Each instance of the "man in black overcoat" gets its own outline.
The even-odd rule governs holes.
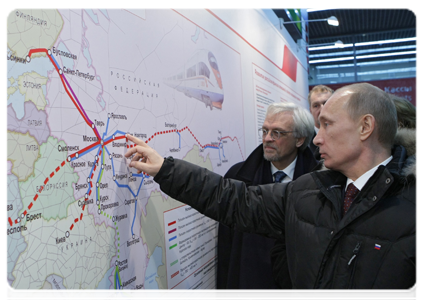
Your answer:
[[[313,126],[314,122],[310,114],[305,110],[291,103],[279,103],[269,106],[265,120],[260,131],[263,141],[249,156],[245,161],[236,164],[229,169],[225,177],[239,180],[244,182],[248,185],[255,185],[271,183],[275,182],[274,173],[279,170],[283,170],[286,175],[280,182],[288,182],[314,169],[318,163],[308,145],[314,132]],[[275,243],[275,239],[267,238],[256,234],[244,233],[220,223],[218,231],[218,252],[217,289],[265,289],[290,288],[291,284],[287,273],[278,271],[276,275],[272,273],[271,250]],[[286,253],[274,249],[272,255],[276,257],[277,269],[287,271],[287,266],[280,266],[287,261],[283,257]],[[275,281],[274,276],[287,278],[285,280]]]

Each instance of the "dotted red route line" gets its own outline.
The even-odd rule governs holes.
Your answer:
[[[239,141],[237,137],[232,138],[228,136],[221,138],[221,140],[225,139],[229,139],[233,142],[235,140],[236,140],[241,154],[243,161],[244,159],[244,157],[242,152],[241,147],[239,143]]]
[[[209,146],[212,147],[216,147],[215,145],[209,144],[202,145],[194,134],[188,126],[186,126],[179,130],[177,129],[155,132],[149,139],[144,142],[149,143],[154,137],[158,135],[171,133],[176,132],[182,132],[188,130],[193,137],[202,149]],[[90,145],[79,151],[74,153],[69,156],[70,159],[81,153],[85,152],[101,143],[103,147],[108,144],[115,140],[122,139],[126,136],[114,137],[105,142],[103,142],[95,130],[94,132],[99,140],[99,141]],[[35,195],[25,211],[21,215],[22,219],[27,215],[29,210],[31,210],[34,204],[43,190],[44,186],[42,186]],[[30,58],[32,54],[42,52],[46,53],[56,70],[60,74],[59,70],[53,60],[48,53],[48,49],[31,49],[28,55]],[[63,85],[68,95],[88,125],[92,127],[89,123],[71,95],[70,94],[61,75],[60,77]],[[48,183],[51,178],[60,171],[61,167],[65,166],[66,161],[64,161],[52,172],[44,181],[44,185]],[[237,137],[232,138],[228,136],[221,138],[221,140],[229,138],[232,141],[237,140],[238,146],[241,154],[244,160],[242,151]],[[79,218],[75,218],[73,223],[70,227],[70,230],[72,230],[77,222],[83,218],[83,214],[82,212]],[[95,163],[93,171],[95,171],[100,155],[101,157],[102,150],[100,150],[98,157]],[[92,189],[90,191],[85,197],[85,201],[87,201],[92,192]],[[9,216],[8,221],[11,227],[13,225],[13,221]],[[19,218],[16,218],[14,222],[16,225],[20,222]],[[135,145],[128,145],[127,143],[127,148],[131,148]],[[84,211],[85,207],[85,202],[81,210]],[[92,183],[90,179],[90,188],[92,187]],[[92,173],[91,180],[93,177],[94,173]],[[128,142],[127,138],[125,142]]]
[[[216,148],[216,145],[208,144],[202,145],[194,134],[188,126],[186,126],[183,128],[178,130],[178,129],[169,130],[156,132],[147,140],[144,142],[146,143],[150,142],[152,139],[158,135],[171,133],[176,132],[182,132],[186,130],[188,130],[200,147],[204,149],[206,147],[212,147]],[[236,140],[242,157],[244,161],[244,157],[237,137],[232,138],[228,136],[224,136],[226,137],[221,138],[221,140],[225,139],[229,139],[232,141]],[[128,145],[127,143],[127,148],[131,148],[135,146],[133,145]],[[125,140],[128,142],[128,139]]]
[[[35,195],[30,203],[25,211],[21,214],[22,219],[27,215],[29,210],[33,207],[33,205],[39,197],[39,196],[42,192],[44,187],[42,185],[39,190]],[[64,161],[44,180],[44,185],[45,185],[49,182],[50,178],[53,178],[60,170],[66,163],[66,161]],[[71,231],[74,227],[75,222],[76,223],[83,218],[83,213],[81,213],[80,217],[75,219],[74,220],[73,224],[69,227]],[[102,150],[100,150],[97,160],[95,161],[94,170],[95,171],[100,157],[101,157]],[[92,192],[91,188],[89,194],[86,194],[85,199],[85,201],[87,201]],[[8,221],[11,227],[12,225],[13,227],[13,222],[11,218],[9,216]],[[17,224],[22,220],[16,219],[15,219],[14,223]],[[85,209],[85,202],[81,210],[84,211]],[[92,183],[90,180],[90,187],[92,187]],[[94,174],[93,172],[91,178],[91,180]]]
[[[43,190],[44,187],[42,185],[39,190],[35,195],[25,211],[22,214],[22,219],[26,216],[28,212],[33,206],[33,205],[36,201]],[[60,170],[65,165],[66,161],[64,161],[51,173],[44,181],[44,185],[47,184],[51,177],[52,179]],[[8,221],[11,227],[12,225],[13,227],[13,222],[11,218],[9,216]],[[17,218],[18,219],[15,219],[14,223],[17,224],[21,221]]]
[[[93,129],[93,124],[90,124],[73,98],[69,92],[65,83],[62,76],[60,76],[63,85],[68,95],[89,127]],[[33,53],[38,53],[42,52],[46,54],[55,68],[57,72],[61,75],[57,66],[54,62],[52,58],[48,53],[48,49],[30,49],[28,56],[31,57]],[[22,219],[27,215],[29,210],[31,210],[35,202],[43,190],[44,186],[42,186],[35,195],[25,211],[22,213],[21,217]],[[44,180],[44,185],[48,183],[51,178],[60,171],[61,167],[65,166],[66,161],[63,161],[54,171],[50,173],[49,177]],[[77,154],[82,153],[101,143],[99,141],[90,145],[83,149],[69,156],[71,158],[75,157]],[[21,221],[18,216],[14,222],[8,217],[9,226],[13,226],[14,223],[17,224]],[[121,139],[126,137],[121,135],[121,137],[113,138],[103,144],[105,145],[111,142],[116,139]],[[81,212],[80,218],[74,220],[74,223],[78,222],[78,220],[82,220],[83,214]],[[101,139],[94,129],[94,132],[99,140]],[[72,230],[75,224],[71,224],[70,230]],[[86,209],[84,203],[82,210]],[[92,189],[92,184],[90,180],[90,186]],[[87,201],[88,197],[85,197],[85,201]],[[91,194],[92,190],[91,188],[89,194]],[[96,163],[97,165],[98,160],[97,158]],[[94,172],[96,168],[96,164],[94,170]]]
[[[100,151],[96,160],[95,161],[94,165],[93,172],[90,179],[90,191],[89,193],[85,195],[85,199],[84,202],[88,200],[88,198],[91,194],[93,189],[92,188],[92,183],[91,179],[93,178],[98,162],[101,156],[103,150],[100,150]],[[71,232],[78,221],[82,220],[83,216],[83,212],[82,212],[79,218],[75,218],[73,222],[70,227]],[[82,211],[84,211],[85,209],[85,204],[86,206],[85,202],[82,207]]]
[[[193,137],[202,149],[208,146],[212,147],[216,147],[215,145],[209,144],[202,145],[198,140],[191,130],[188,126],[187,126],[179,130],[177,129],[155,132],[149,139],[144,142],[148,143],[155,137],[159,135],[177,132],[182,132],[188,130]],[[84,152],[102,143],[102,148],[103,147],[108,144],[115,140],[122,139],[126,138],[126,143],[129,140],[124,136],[119,136],[109,140],[103,143],[102,141],[98,141],[77,152],[76,152],[69,156],[69,158],[75,157],[77,153],[79,154]],[[42,185],[39,190],[35,195],[25,211],[22,214],[22,219],[26,216],[28,212],[33,206],[36,201],[43,190],[44,186]],[[58,166],[57,166],[53,172],[51,172],[49,176],[44,179],[44,185],[48,183],[50,179],[54,177],[60,170],[65,165],[66,161],[64,161]],[[90,179],[91,179],[92,179],[96,170],[98,162],[103,150],[100,151],[94,165],[93,172]],[[239,142],[237,137],[232,138],[227,136],[221,138],[221,140],[225,139],[229,139],[232,141],[236,140],[240,151],[243,158],[243,156]],[[75,218],[73,223],[71,224],[70,229],[71,230],[73,229],[75,224],[83,218],[83,214],[82,212],[79,218]],[[92,181],[90,180],[90,189],[89,193],[85,197],[85,201],[87,201],[92,192]],[[13,220],[9,217],[8,219],[10,226],[13,226]],[[17,225],[20,221],[17,217],[14,222]],[[127,144],[127,148],[131,148],[135,146]],[[81,210],[84,211],[85,209],[85,202]],[[143,173],[145,175],[149,175],[144,173]]]

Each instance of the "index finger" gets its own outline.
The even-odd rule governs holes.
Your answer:
[[[143,146],[147,146],[147,144],[143,141],[129,134],[127,134],[126,137],[131,141],[138,145]]]
[[[123,155],[127,158],[134,154],[138,152],[139,153],[143,156],[144,149],[151,149],[145,142],[139,139],[128,134],[127,133],[126,137],[137,145],[137,147],[132,147]]]

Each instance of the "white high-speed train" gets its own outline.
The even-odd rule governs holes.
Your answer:
[[[175,73],[163,80],[165,84],[181,92],[190,97],[192,97],[201,101],[212,110],[213,108],[222,109],[222,105],[224,97],[221,75],[218,66],[217,61],[213,53],[204,49],[196,51],[192,57]]]

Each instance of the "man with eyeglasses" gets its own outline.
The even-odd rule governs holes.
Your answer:
[[[244,162],[237,163],[228,170],[224,177],[244,181],[248,186],[278,182],[288,182],[316,168],[317,162],[313,157],[312,151],[307,147],[313,135],[313,118],[306,110],[292,103],[276,103],[269,106],[262,126],[259,130],[259,137],[262,137],[262,144],[255,149]],[[275,239],[268,238],[254,234],[240,232],[220,223],[218,231],[218,255],[217,278],[217,289],[262,289],[291,288],[287,267],[280,264],[286,260],[281,258],[286,254],[279,245],[271,251],[275,244]],[[275,260],[273,268],[278,272],[272,273],[271,253]],[[273,277],[282,277],[277,280]]]

